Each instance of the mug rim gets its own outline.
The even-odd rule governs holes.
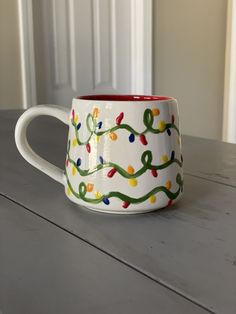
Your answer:
[[[122,102],[134,102],[153,101],[159,101],[157,102],[166,101],[170,101],[177,100],[174,98],[169,96],[155,95],[145,95],[127,94],[99,94],[95,95],[91,95],[77,96],[76,99],[80,100],[99,101],[103,101]]]

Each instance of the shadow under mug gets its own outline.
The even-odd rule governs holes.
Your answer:
[[[183,161],[181,149],[181,141],[179,129],[179,119],[177,102],[174,98],[161,96],[127,95],[93,95],[73,98],[71,109],[57,106],[41,105],[33,107],[24,112],[18,121],[15,130],[15,139],[17,147],[22,156],[31,164],[65,186],[66,195],[72,201],[93,210],[110,213],[129,214],[146,212],[169,206],[179,199],[183,191]],[[26,131],[29,124],[34,118],[41,115],[47,115],[55,117],[69,126],[68,142],[64,170],[58,168],[42,158],[33,151],[29,145],[26,136]]]

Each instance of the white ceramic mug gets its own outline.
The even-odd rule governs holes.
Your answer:
[[[177,101],[171,97],[155,96],[115,95],[94,95],[92,96],[84,96],[73,99],[71,110],[62,107],[41,105],[28,109],[18,120],[15,131],[15,137],[17,148],[24,158],[31,164],[65,186],[66,194],[70,200],[93,210],[111,213],[141,213],[172,205],[180,197],[183,191],[183,179],[181,143],[179,128],[179,121]],[[60,169],[40,157],[32,150],[27,141],[26,134],[27,126],[35,117],[41,115],[49,115],[57,118],[69,126],[69,132],[65,166],[65,170]]]

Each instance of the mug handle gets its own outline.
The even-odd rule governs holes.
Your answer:
[[[27,140],[26,131],[27,133],[27,128],[31,121],[38,116],[44,115],[49,116],[55,117],[67,125],[69,124],[69,117],[70,109],[53,105],[39,105],[29,109],[22,114],[18,120],[15,129],[15,139],[16,145],[20,153],[26,161],[52,178],[60,183],[64,185],[65,183],[65,176],[63,170],[54,165],[42,158],[37,154],[33,150],[30,146]]]

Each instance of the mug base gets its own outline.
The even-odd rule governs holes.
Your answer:
[[[169,205],[165,204],[166,205],[163,204],[156,207],[133,208],[127,209],[121,208],[111,209],[107,209],[103,207],[93,206],[88,206],[87,204],[83,203],[79,203],[77,202],[73,199],[67,196],[71,202],[72,201],[75,204],[80,207],[82,207],[87,210],[93,211],[99,213],[111,214],[118,215],[130,215],[141,214],[156,211],[167,208],[171,207],[177,202],[178,202],[182,195],[181,195],[176,199]]]
[[[159,210],[166,207],[157,208],[153,208],[138,210],[106,210],[101,208],[97,208],[88,206],[82,206],[85,208],[92,211],[108,214],[123,215],[130,215],[141,214],[150,212]]]

